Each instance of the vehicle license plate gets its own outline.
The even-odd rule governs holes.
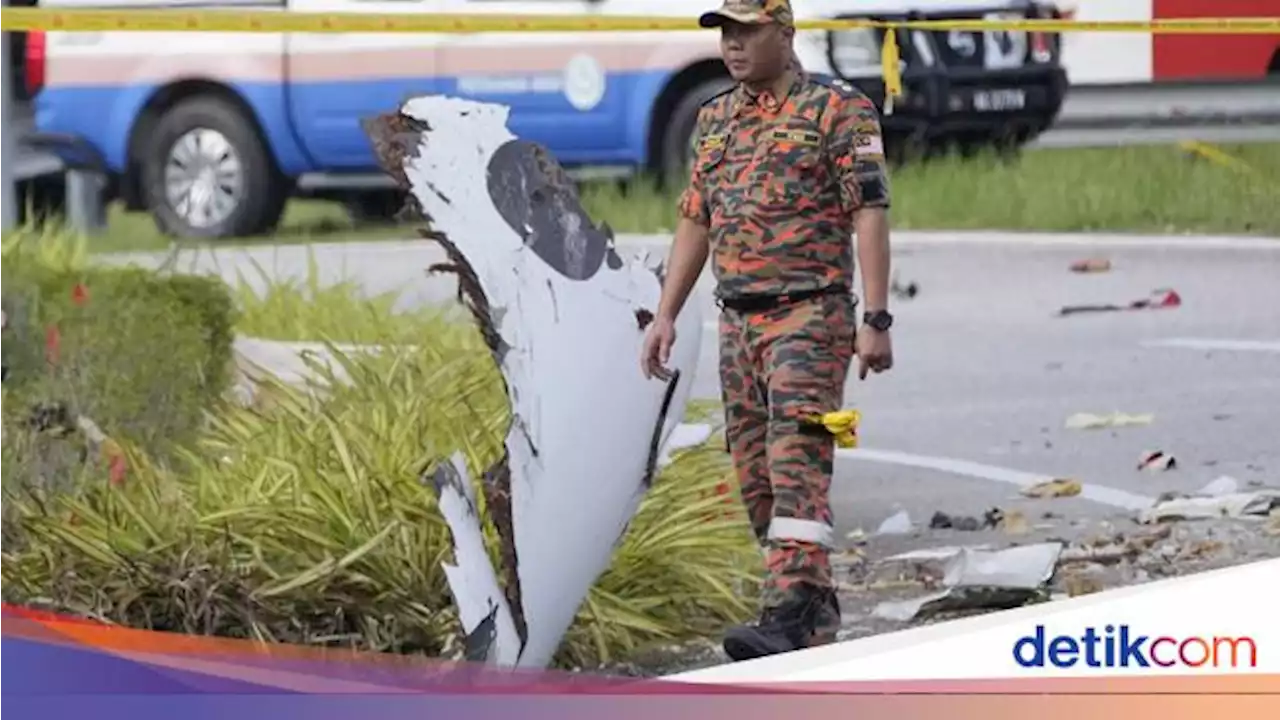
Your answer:
[[[1023,109],[1026,105],[1026,94],[1024,90],[1018,89],[1001,89],[999,90],[984,90],[976,91],[973,96],[973,103],[974,109],[980,112],[999,112]]]

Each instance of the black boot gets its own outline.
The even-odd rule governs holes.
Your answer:
[[[808,648],[820,621],[831,622],[829,616],[833,610],[838,619],[839,610],[834,591],[830,589],[819,589],[807,583],[798,586],[788,599],[779,606],[765,609],[758,624],[733,627],[727,632],[724,642],[724,649],[732,660],[741,661]]]

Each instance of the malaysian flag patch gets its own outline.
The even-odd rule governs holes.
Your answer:
[[[884,154],[882,139],[878,136],[863,135],[858,137],[855,143],[855,154],[859,156],[878,156]]]

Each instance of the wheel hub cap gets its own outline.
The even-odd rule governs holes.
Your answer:
[[[226,137],[218,131],[205,128],[190,130],[178,139],[171,148],[166,161],[164,179],[166,202],[191,227],[208,228],[224,221],[233,213],[242,200],[245,180],[243,166],[238,154]]]

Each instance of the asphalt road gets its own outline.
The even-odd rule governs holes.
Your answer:
[[[874,531],[886,517],[904,508],[918,525],[937,511],[973,515],[995,506],[1085,521],[1122,516],[1166,491],[1193,491],[1224,473],[1241,481],[1280,485],[1280,264],[1280,241],[1049,236],[904,232],[897,235],[894,266],[903,281],[916,281],[922,291],[914,300],[895,300],[895,369],[862,382],[851,376],[846,398],[863,412],[862,449],[841,457],[832,496],[841,532]],[[424,279],[423,268],[441,257],[428,243],[311,245],[326,281],[352,277],[371,293],[404,288],[403,305],[444,301],[454,296],[453,282]],[[303,276],[307,249],[299,246],[223,251],[179,258],[177,267],[256,277],[250,258],[278,275]],[[1128,303],[1161,288],[1175,288],[1184,304],[1174,309],[1054,317],[1067,304]],[[1151,425],[1110,430],[1068,430],[1063,424],[1073,413],[1154,413]],[[1030,501],[1019,497],[1019,487],[1041,477],[1072,477],[1086,484],[1086,497]],[[718,396],[714,328],[705,331],[695,396]],[[1135,469],[1142,452],[1156,449],[1175,455],[1178,469],[1156,474]],[[1084,275],[1068,272],[1071,261],[1096,255],[1112,260],[1110,272]],[[663,238],[620,238],[628,246],[664,254]],[[704,276],[697,298],[713,323],[709,276]],[[1251,341],[1254,347],[1214,347],[1210,341]],[[155,255],[120,258],[155,264]]]

